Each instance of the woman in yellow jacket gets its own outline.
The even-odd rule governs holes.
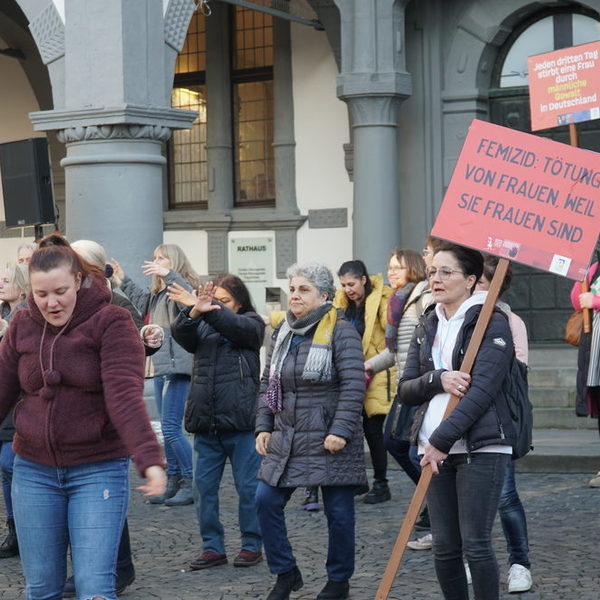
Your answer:
[[[361,338],[365,360],[377,355],[386,347],[385,336],[387,321],[387,307],[388,301],[393,292],[389,286],[384,285],[382,275],[369,276],[365,264],[360,260],[343,262],[337,273],[341,287],[337,292],[333,302],[334,306],[343,310],[347,318],[356,328]],[[374,473],[374,480],[371,489],[357,490],[359,492],[368,492],[364,499],[365,503],[373,504],[388,501],[391,497],[387,481],[387,455],[383,439],[383,425],[394,397],[396,376],[394,367],[382,371],[366,381],[366,390],[363,411],[363,429],[369,447]]]

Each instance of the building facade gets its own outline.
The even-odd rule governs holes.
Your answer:
[[[0,13],[0,143],[37,136],[48,136],[59,227],[72,239],[95,238],[140,281],[140,265],[162,241],[181,244],[199,273],[211,274],[232,269],[250,282],[259,307],[285,285],[285,269],[294,261],[318,260],[335,269],[346,259],[363,258],[372,272],[382,271],[393,246],[420,248],[432,225],[470,122],[475,118],[529,131],[526,56],[600,39],[600,0],[581,2],[554,0],[276,0],[3,0]],[[516,266],[517,275],[509,301],[525,319],[534,342],[560,341],[568,306],[569,280]],[[0,258],[9,260],[23,239],[31,240],[32,228],[0,229]],[[597,121],[579,125],[579,145],[600,152]],[[567,142],[568,132],[558,128],[540,134]]]

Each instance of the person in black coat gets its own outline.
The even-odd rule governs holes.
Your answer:
[[[493,313],[471,373],[460,371],[461,362],[472,335],[484,298],[482,293],[473,291],[483,272],[483,258],[479,252],[458,246],[446,244],[436,249],[432,265],[427,270],[435,306],[428,309],[418,324],[409,347],[404,372],[399,384],[399,394],[403,404],[420,406],[415,419],[414,433],[418,441],[422,467],[430,463],[434,475],[428,495],[436,572],[445,600],[468,600],[469,595],[462,555],[466,555],[472,575],[474,594],[478,600],[499,600],[499,570],[491,542],[491,532],[507,467],[511,459],[515,433],[503,388],[514,354],[512,335],[506,316],[499,311]],[[459,404],[445,420],[443,416],[451,394],[459,398]]]
[[[291,266],[287,272],[289,283],[289,311],[273,335],[263,375],[256,421],[256,447],[263,460],[260,470],[256,501],[269,569],[278,579],[266,600],[287,600],[291,591],[301,589],[303,582],[287,533],[284,509],[296,487],[321,486],[329,536],[326,567],[328,580],[316,600],[341,600],[348,598],[355,557],[355,487],[366,484],[362,414],[365,389],[364,374],[364,358],[360,336],[341,310],[334,308],[331,301],[334,295],[333,275],[326,266],[316,263]]]
[[[234,560],[234,566],[245,567],[254,565],[262,560],[262,541],[254,502],[260,458],[255,449],[254,425],[260,372],[259,352],[263,341],[265,327],[263,319],[254,311],[247,288],[239,277],[226,273],[198,288],[196,297],[175,284],[169,288],[169,297],[188,306],[178,317],[170,329],[175,341],[194,356],[191,385],[185,411],[185,429],[194,434],[194,452],[195,458],[194,483],[201,501],[196,505],[203,545],[203,552],[189,564],[193,571],[226,564],[223,527],[219,519],[219,488],[226,460],[230,460],[234,479],[239,498],[239,524],[241,535],[241,550]]]

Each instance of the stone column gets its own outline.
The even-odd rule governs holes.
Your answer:
[[[66,234],[70,240],[93,239],[105,246],[107,252],[121,263],[128,274],[137,280],[141,280],[140,265],[152,256],[152,250],[162,242],[162,200],[161,195],[164,165],[166,161],[162,153],[162,145],[170,136],[171,130],[163,125],[115,125],[76,127],[60,131],[59,139],[66,144],[67,155],[61,162],[66,174],[66,211],[68,216]]]
[[[391,249],[402,242],[400,238],[400,201],[398,171],[398,112],[401,101],[411,94],[411,75],[405,71],[403,42],[404,36],[404,0],[335,0],[341,15],[342,67],[338,82],[338,96],[348,104],[354,154],[353,160],[354,192],[353,215],[353,256],[363,260],[371,272],[385,272],[386,260]]]
[[[170,96],[175,56],[182,47],[190,18],[195,8],[194,0],[169,0],[165,8],[161,0],[65,0],[64,37],[51,37],[64,53],[64,60],[56,64],[61,71],[52,75],[54,109],[30,114],[35,130],[56,130],[68,153],[61,163],[65,170],[66,216],[66,235],[72,240],[83,238],[93,239],[104,245],[109,255],[116,257],[131,277],[147,285],[148,279],[141,274],[140,265],[162,241],[165,161],[162,150],[173,128],[190,128],[197,113],[170,108]],[[41,48],[48,27],[33,27],[32,32]]]
[[[211,8],[211,16],[207,20],[206,40],[207,54],[206,76],[207,96],[207,140],[208,196],[209,213],[215,218],[222,218],[230,213],[234,202],[232,122],[230,71],[230,34],[228,5],[217,1]]]
[[[295,142],[291,46],[290,23],[282,19],[273,19],[274,50],[274,144],[276,207],[277,212],[295,215],[299,214],[296,200],[295,177]]]

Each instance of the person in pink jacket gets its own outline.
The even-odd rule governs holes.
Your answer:
[[[597,419],[600,434],[600,263],[597,258],[588,269],[587,280],[589,292],[582,292],[582,282],[576,282],[573,286],[570,297],[575,310],[586,308],[592,310],[591,332],[586,333],[582,331],[579,345],[577,383],[576,412],[577,416],[590,416]],[[600,471],[589,482],[589,487],[600,487]]]

